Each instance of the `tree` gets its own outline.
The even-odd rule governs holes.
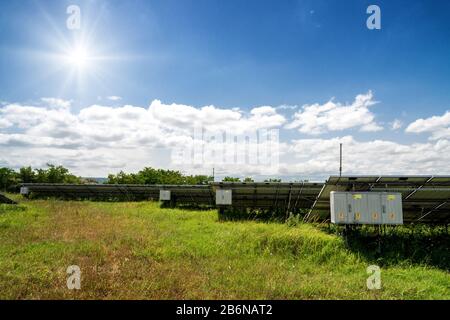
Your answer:
[[[228,176],[222,179],[224,180],[221,181],[226,182],[240,182],[240,178],[234,177],[228,177]]]
[[[279,179],[275,179],[272,178],[264,180],[264,182],[277,183],[279,183],[283,180]]]
[[[107,184],[142,184],[142,180],[140,179],[138,175],[132,173],[128,174],[122,171],[119,172],[119,173],[115,175],[113,174],[109,174]]]
[[[48,182],[51,183],[63,183],[64,181],[65,176],[69,173],[69,169],[62,167],[64,166],[56,166],[52,164],[47,164],[48,168],[46,173]]]
[[[250,177],[247,177],[242,181],[246,183],[251,183],[255,181]]]
[[[60,165],[58,166],[51,164],[47,164],[48,168],[46,169],[36,169],[35,178],[34,182],[43,183],[66,183],[77,184],[82,182],[80,177],[78,177],[70,173],[69,169],[66,168]]]
[[[34,171],[31,166],[27,166],[29,167],[24,167],[20,168],[19,173],[19,177],[22,183],[31,183],[35,182],[36,178],[36,175]]]
[[[184,180],[185,180],[183,174],[179,171],[168,170],[158,169],[159,183],[162,184],[183,184]]]
[[[143,184],[158,184],[160,180],[160,178],[157,170],[153,168],[149,167],[146,167],[140,171],[138,173],[140,177]]]
[[[18,172],[6,167],[0,169],[0,190],[16,192],[20,183],[63,183],[78,184],[83,183],[82,179],[70,173],[68,169],[62,166],[56,166],[52,164],[47,164],[48,168],[46,169],[39,168],[34,170],[31,166],[20,168]]]
[[[207,184],[211,181],[213,181],[213,177],[212,176],[200,175],[192,175],[190,176],[185,176],[184,178],[184,182],[185,184],[196,185],[203,185]]]
[[[127,174],[122,171],[117,174],[109,174],[108,177],[107,184],[169,184],[177,185],[184,184],[196,185],[203,184],[208,184],[209,181],[212,181],[212,177],[204,175],[191,175],[187,176],[183,175],[180,171],[171,170],[157,169],[149,167],[145,167],[136,174]]]
[[[44,169],[43,169],[40,168],[35,170],[36,174],[35,173],[36,179],[35,177],[35,182],[40,183],[44,183],[48,182],[47,175],[47,171]]]
[[[14,185],[20,183],[19,177],[15,171],[9,168],[3,167],[1,168],[0,169],[0,186],[1,190],[5,191],[7,190]]]

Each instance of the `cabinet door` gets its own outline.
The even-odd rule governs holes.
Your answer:
[[[368,210],[367,215],[368,213],[367,222],[369,224],[381,224],[382,222],[382,198],[380,194],[378,193],[369,193],[368,195],[367,193],[368,203]]]
[[[401,194],[395,193],[387,193],[383,195],[383,224],[403,224],[403,220],[402,203]]]
[[[347,198],[347,194],[343,193],[336,193],[334,192],[330,194],[331,215],[331,219],[332,223],[339,224],[347,224],[348,222],[348,213]]]
[[[356,224],[363,224],[365,219],[365,216],[367,212],[367,198],[364,194],[360,193],[350,193],[352,194],[348,194],[347,198],[348,204],[348,217],[349,223]]]
[[[216,204],[219,205],[231,205],[232,203],[232,190],[226,190],[220,189],[222,190],[216,190]]]
[[[160,190],[160,199],[158,200],[163,201],[170,201],[171,197],[171,193],[170,190]]]

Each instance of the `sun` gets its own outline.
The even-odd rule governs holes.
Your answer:
[[[78,47],[71,50],[68,54],[67,58],[67,62],[74,67],[78,69],[82,69],[86,67],[89,61],[89,55],[87,49],[83,47]]]
[[[89,15],[93,20],[84,22],[82,28],[78,30],[67,29],[67,24],[60,24],[61,19],[54,20],[49,12],[42,11],[48,24],[45,28],[40,42],[42,46],[24,52],[29,60],[37,64],[45,66],[44,71],[40,73],[40,79],[58,79],[60,95],[64,95],[68,92],[79,95],[91,93],[93,83],[104,88],[110,83],[114,83],[109,79],[119,77],[112,63],[123,63],[136,59],[136,55],[131,55],[120,51],[122,47],[118,41],[120,37],[114,38],[112,42],[105,41],[104,33],[98,34],[97,23],[103,15],[104,5],[101,9]],[[107,39],[112,39],[108,35]]]

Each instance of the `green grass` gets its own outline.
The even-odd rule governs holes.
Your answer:
[[[134,203],[72,202],[51,200],[27,201],[19,198],[21,203],[17,206],[4,205],[0,207],[0,298],[5,299],[254,299],[450,299],[450,274],[446,266],[433,258],[411,258],[401,254],[395,255],[390,251],[380,259],[368,245],[366,249],[361,241],[347,244],[341,237],[328,233],[320,227],[307,224],[292,226],[279,223],[266,223],[250,221],[219,222],[217,211],[201,211],[174,209],[161,209],[157,203],[146,202]],[[368,290],[366,286],[366,267],[377,262],[382,268],[382,290]],[[82,273],[81,290],[68,290],[66,286],[66,268],[70,265],[79,265]],[[443,260],[449,258],[445,249]],[[448,248],[448,242],[443,242],[444,249]]]

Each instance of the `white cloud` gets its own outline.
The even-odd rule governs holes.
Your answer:
[[[116,107],[93,105],[76,112],[57,100],[42,100],[47,106],[10,104],[0,107],[0,163],[15,167],[27,165],[42,167],[48,162],[63,164],[80,175],[101,176],[121,170],[136,171],[145,166],[182,169],[189,173],[210,174],[210,168],[201,163],[183,167],[172,163],[170,153],[173,148],[197,143],[192,137],[194,126],[200,125],[213,134],[226,131],[234,134],[253,133],[258,129],[280,128],[287,123],[285,117],[278,113],[278,109],[270,106],[263,106],[244,111],[237,108],[229,109],[207,106],[199,108],[180,104],[165,104],[156,99],[146,108],[127,105]],[[338,172],[339,143],[344,143],[344,174],[450,174],[450,139],[440,138],[424,143],[405,144],[387,140],[360,141],[351,136],[327,139],[316,138],[291,140],[280,143],[279,171],[269,173],[297,178],[321,179]],[[324,105],[311,105],[312,109],[304,107],[297,119],[301,119],[303,114],[315,114],[312,123],[295,124],[302,133],[307,127],[311,131],[322,132],[342,130],[349,127],[369,131],[379,130],[368,108],[373,103],[371,94],[358,96],[351,105],[342,105],[330,102]],[[441,133],[449,127],[447,115],[418,120],[407,127],[409,132],[424,132]],[[241,165],[216,165],[216,172],[231,175],[262,175],[268,173],[269,168],[264,165],[245,164]],[[232,145],[212,145],[216,150],[231,149]],[[243,145],[237,145],[238,155],[243,155]],[[337,124],[331,124],[331,116],[336,117]],[[367,116],[365,121],[360,120],[361,115]],[[397,121],[392,121],[392,129]]]
[[[57,99],[46,98],[41,101],[48,104],[44,106],[9,104],[0,108],[0,147],[7,152],[0,157],[16,166],[39,163],[41,166],[50,161],[55,161],[81,170],[83,174],[104,175],[108,172],[114,171],[118,162],[127,170],[136,170],[146,165],[167,166],[169,161],[161,158],[170,154],[170,148],[192,142],[192,135],[195,126],[200,126],[211,132],[229,132],[235,133],[254,132],[258,129],[278,127],[285,123],[285,118],[277,113],[275,108],[268,106],[259,107],[246,112],[236,109],[223,109],[212,106],[197,108],[188,105],[172,104],[168,105],[156,100],[147,108],[128,105],[117,107],[94,105],[87,107],[76,113]],[[99,166],[93,166],[85,160],[91,156],[97,156],[105,161],[99,173]],[[7,128],[11,131],[7,132],[2,130]]]
[[[306,105],[299,111],[294,114],[294,120],[285,127],[289,129],[298,129],[298,131],[305,134],[316,135],[334,131],[340,131],[353,128],[358,128],[362,131],[369,132],[381,131],[383,128],[375,122],[375,116],[368,108],[376,103],[373,99],[373,95],[370,91],[366,94],[357,95],[353,104],[343,105],[332,100],[322,105],[318,104]]]
[[[41,101],[45,103],[48,107],[61,108],[70,108],[72,102],[70,101],[65,100],[57,98],[41,98]]]
[[[158,120],[165,126],[175,128],[191,129],[200,125],[206,129],[213,132],[220,131],[230,131],[240,133],[250,130],[254,131],[259,129],[279,127],[286,122],[285,117],[277,113],[275,108],[268,106],[253,108],[248,115],[238,109],[221,109],[214,106],[207,106],[200,108],[195,108],[191,106],[179,104],[173,104],[167,105],[158,100],[154,100],[150,105],[149,110],[154,118]]]
[[[46,107],[29,106],[17,104],[10,104],[0,108],[0,118],[22,129],[30,128],[43,123],[53,122],[59,122],[71,116],[72,116],[69,110],[65,108],[54,108],[54,105],[52,104]]]
[[[0,117],[0,129],[11,127],[13,124],[7,120],[5,119],[1,119]]]
[[[450,164],[450,140],[439,140],[433,143],[421,143],[403,144],[386,140],[359,141],[351,136],[328,139],[308,139],[294,140],[290,143],[286,152],[286,161],[279,171],[289,175],[295,174],[301,176],[320,176],[324,178],[331,174],[338,174],[339,166],[339,144],[343,142],[343,174],[377,175],[382,174],[391,174],[395,175],[404,174],[450,174],[449,162]]]
[[[118,101],[122,99],[122,97],[118,96],[108,96],[107,99],[113,101]]]
[[[450,138],[450,111],[448,111],[441,116],[434,116],[424,119],[419,119],[408,125],[405,132],[414,133],[431,133],[431,139],[435,140],[443,138]]]

